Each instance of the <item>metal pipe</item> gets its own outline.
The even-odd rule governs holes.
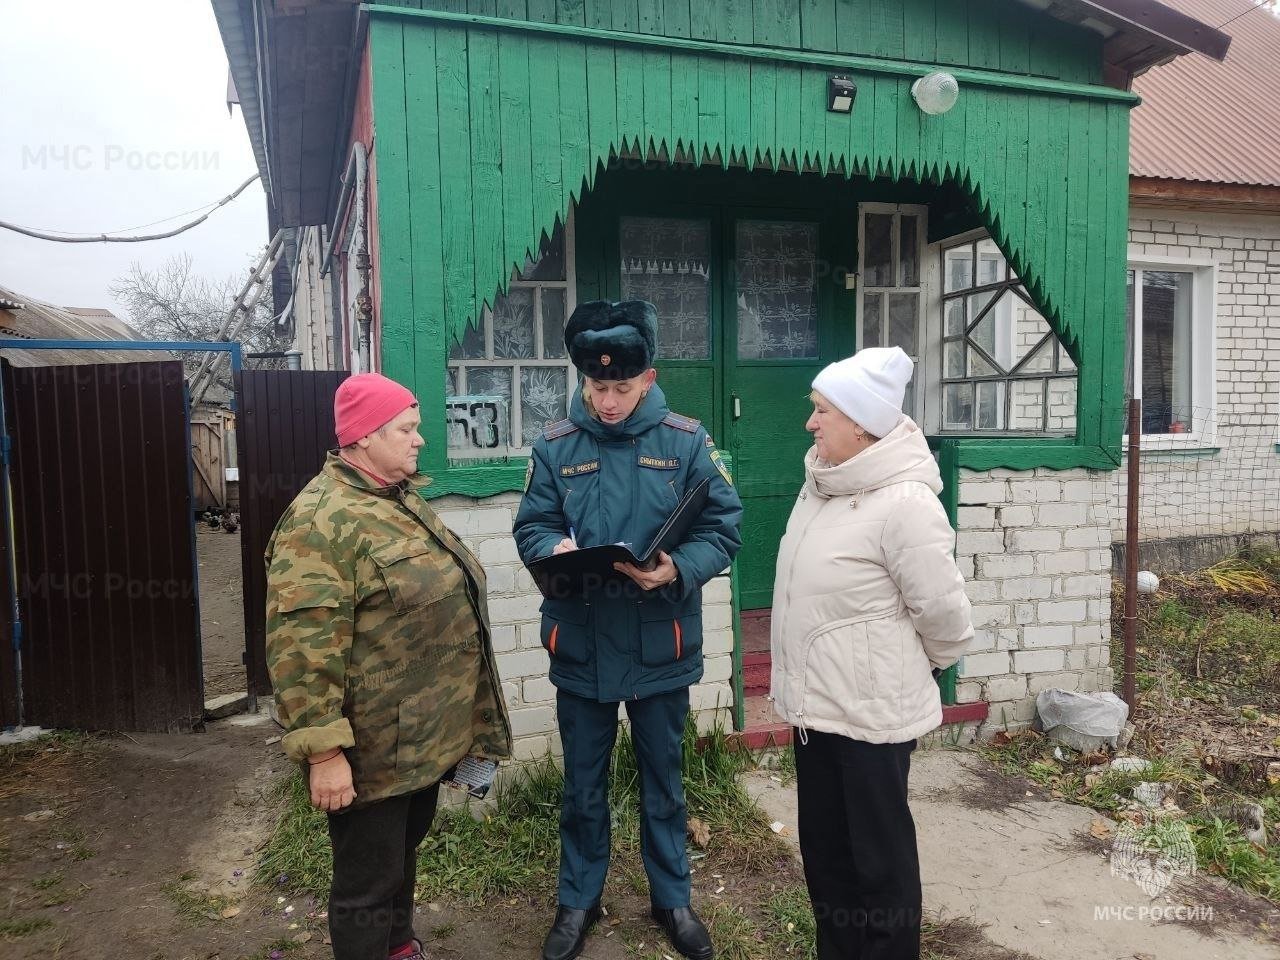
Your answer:
[[[8,557],[7,574],[10,591],[10,611],[12,635],[11,639],[15,678],[16,727],[21,729],[24,725],[23,660],[23,628],[18,593],[18,577],[16,553],[16,524],[13,502],[10,467],[11,441],[7,428],[7,417],[3,394],[3,376],[0,372],[0,449],[3,453],[2,466],[4,533]]]
[[[363,143],[357,140],[352,146],[347,165],[342,178],[342,184],[333,222],[328,232],[328,246],[318,275],[323,278],[328,272],[338,240],[338,229],[346,212],[346,207],[353,189],[357,192],[357,216],[362,215],[363,199],[367,173],[367,152]]]
[[[1126,542],[1125,565],[1123,698],[1129,707],[1129,717],[1133,718],[1136,708],[1136,634],[1138,614],[1137,599],[1137,576],[1139,564],[1139,519],[1140,475],[1139,471],[1141,434],[1141,398],[1132,398],[1129,402],[1129,432]]]

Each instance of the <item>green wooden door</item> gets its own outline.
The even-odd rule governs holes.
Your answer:
[[[823,366],[835,358],[836,298],[831,294],[835,279],[828,270],[840,224],[825,220],[818,212],[739,207],[726,216],[723,233],[727,269],[722,271],[725,289],[723,314],[727,433],[738,488],[744,504],[743,547],[739,557],[739,591],[743,609],[771,606],[778,545],[803,478],[803,458],[812,443],[804,425],[812,409],[808,397],[812,379]]]
[[[724,379],[721,337],[721,273],[720,216],[716,209],[685,205],[669,211],[647,207],[643,213],[621,213],[617,227],[620,299],[646,299],[655,305],[658,318],[657,370],[671,410],[700,420],[718,440],[724,416]]]
[[[624,206],[617,219],[619,297],[650,300],[658,308],[658,378],[672,409],[701,420],[717,443],[732,454],[735,482],[744,501],[743,549],[739,557],[740,595],[744,609],[771,606],[777,547],[803,476],[803,457],[811,442],[803,426],[809,414],[808,387],[817,370],[837,356],[835,280],[828,268],[840,229],[853,233],[853,221],[842,226],[815,210],[680,204],[670,208],[647,205],[632,213]],[[845,311],[846,341],[852,340],[852,309]]]

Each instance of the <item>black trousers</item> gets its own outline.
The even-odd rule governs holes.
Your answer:
[[[439,788],[438,784],[422,791],[373,802],[367,806],[329,815],[328,820],[333,856],[333,875],[329,903],[329,928],[335,960],[386,960],[390,951],[413,939],[414,890],[416,879],[416,849],[429,831],[436,810]]]
[[[816,921],[818,960],[917,960],[920,956],[921,888],[915,829],[907,798],[910,757],[916,741],[899,744],[871,744],[827,733],[794,731],[797,780],[799,838],[807,884]]]

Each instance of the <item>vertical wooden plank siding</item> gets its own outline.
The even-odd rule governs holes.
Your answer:
[[[585,26],[586,20],[584,0],[556,0],[556,23],[580,26]]]
[[[749,154],[751,137],[750,82],[750,63],[741,59],[728,59],[725,64],[725,138],[731,152],[744,155]]]
[[[835,0],[801,0],[799,13],[801,34],[800,45],[801,49],[826,51],[833,49],[836,33]]]
[[[688,155],[693,156],[697,150],[697,145],[701,140],[698,113],[698,76],[696,57],[672,55],[671,60],[671,136]]]
[[[1123,389],[1125,373],[1125,333],[1127,321],[1124,301],[1128,242],[1128,170],[1111,161],[1105,168],[1108,181],[1108,206],[1106,228],[1105,280],[1100,304],[1099,335],[1091,340],[1101,347],[1102,384],[1100,394],[1102,401],[1100,414],[1103,419],[1096,436],[1083,435],[1080,441],[1102,445],[1106,449],[1118,451],[1123,435]],[[1131,118],[1128,111],[1106,110],[1108,157],[1127,156],[1131,129]]]
[[[698,60],[698,98],[699,132],[702,143],[699,152],[699,161],[705,156],[714,159],[716,152],[720,152],[720,162],[723,167],[728,166],[728,155],[725,140],[725,61],[722,57],[700,56]]]
[[[663,23],[666,36],[690,38],[690,0],[663,0]]]
[[[549,210],[559,212],[564,196],[562,165],[563,149],[560,141],[561,123],[543,123],[530,119],[532,176],[532,223],[541,224],[530,243],[536,254],[543,231],[549,235],[554,224],[543,223],[542,212]],[[559,44],[541,38],[530,38],[528,53],[528,80],[530,117],[542,112],[555,116],[560,116]],[[581,161],[575,157],[575,169]]]
[[[444,244],[443,259],[445,281],[444,300],[446,328],[452,336],[460,337],[466,324],[477,317],[475,291],[478,287],[473,256],[472,175],[470,139],[470,119],[467,35],[465,30],[439,27],[436,33],[437,60],[435,66],[437,78],[438,128],[441,183],[441,213],[442,233],[450,239]]]
[[[403,36],[402,23],[377,17],[369,25],[370,55],[375,66],[372,85],[374,112],[378,124],[376,173],[379,210],[380,254],[378,283],[381,289],[381,344],[382,372],[399,382],[412,384],[415,370],[413,327],[413,274],[409,176]]]
[[[672,112],[672,81],[671,58],[667,52],[644,52],[642,59],[644,114],[644,129],[647,134],[643,148],[651,145],[655,149],[666,147],[669,157],[675,146],[671,140]]]
[[[1029,97],[1015,97],[1007,104],[1008,122],[1006,126],[1004,183],[1009,184],[1022,184],[1021,190],[1026,191],[1026,182],[1030,172],[1028,161],[1029,153],[1030,132],[1028,128],[1029,112]],[[1024,237],[1029,210],[1012,208],[1006,203],[1003,207],[1002,224],[1007,235],[1011,237]],[[1026,259],[1025,241],[1018,241],[1017,250],[1010,250],[1011,256],[1016,257],[1022,267],[1015,266],[1015,270],[1024,268]]]
[[[835,49],[840,52],[850,53],[869,49],[870,19],[869,0],[835,0]]]
[[[1037,266],[1044,279],[1043,287],[1046,292],[1053,290],[1059,291],[1057,305],[1061,317],[1063,305],[1064,272],[1067,268],[1066,259],[1066,213],[1068,188],[1065,166],[1061,159],[1067,157],[1067,140],[1068,102],[1059,98],[1053,98],[1045,105],[1048,121],[1048,155],[1060,158],[1060,163],[1043,165],[1045,181],[1046,221],[1044,250]]]
[[[582,196],[588,173],[594,164],[588,145],[588,119],[586,55],[582,45],[557,44],[558,90],[560,109],[561,187],[562,193],[577,198]]]
[[[1046,15],[999,0],[526,0],[386,0],[385,5],[496,16],[513,20],[581,25],[654,36],[693,38],[793,50],[841,52],[900,58],[950,66],[989,67],[1086,83],[1100,83],[1102,38],[1089,30],[1050,20]]]
[[[618,80],[616,89],[617,103],[617,129],[623,142],[630,146],[645,128],[644,115],[643,54],[638,47],[618,46],[614,52],[616,76]]]
[[[505,279],[514,265],[523,265],[526,251],[537,243],[538,236],[530,231],[533,187],[532,172],[533,154],[530,121],[530,79],[527,37],[510,32],[498,34],[498,81],[497,90],[499,127],[494,132],[500,158],[499,172],[502,194],[503,252],[501,285],[505,288]]]
[[[499,53],[497,36],[493,32],[475,31],[468,34],[469,88],[473,223],[473,254],[476,272],[476,309],[493,304],[497,291],[506,286],[508,269],[503,266],[515,258],[505,255],[502,246],[505,237],[502,176],[502,150],[499,94]]]
[[[928,62],[937,60],[936,15],[935,0],[903,0],[903,54],[906,59]],[[941,0],[945,4],[949,0]]]
[[[1122,334],[1123,222],[1126,197],[1127,102],[967,86],[956,109],[939,118],[921,114],[909,96],[910,77],[857,72],[858,98],[851,116],[826,111],[827,68],[698,51],[647,49],[622,41],[526,35],[514,29],[433,23],[377,12],[371,20],[373,92],[379,125],[375,146],[380,225],[384,372],[413,384],[427,402],[442,393],[445,347],[509,281],[511,270],[569,209],[622,145],[680,150],[700,165],[745,156],[748,166],[810,163],[822,170],[935,183],[953,180],[970,193],[981,220],[1019,271],[1041,310],[1081,364],[1080,442],[1100,443],[1104,433],[1097,402],[1123,361],[1099,352],[1104,337]],[[887,44],[900,17],[904,39],[918,17],[933,27],[901,48],[901,55],[946,54],[961,33],[977,56],[1021,62],[1022,29],[994,30],[980,44],[971,36],[991,5],[983,0],[913,0],[895,13],[879,0],[814,0],[795,7],[782,0],[753,0],[751,10],[795,11],[801,39],[818,24],[834,23],[839,44],[864,50],[869,30]],[[742,25],[713,23],[716,5],[634,0],[635,28],[681,30],[687,14],[690,34],[736,34]],[[632,12],[593,0],[555,4],[557,19],[630,23]],[[428,464],[444,465],[443,425],[427,417]],[[550,4],[525,4],[527,15],[551,16]]]
[[[774,64],[755,60],[750,67],[751,134],[750,157],[753,163],[762,163],[770,169],[776,169],[775,126],[776,69]]]
[[[409,182],[410,246],[415,274],[411,332],[414,340],[414,387],[425,397],[444,396],[445,370],[434,344],[447,340],[444,298],[445,283],[438,118],[436,29],[407,30],[404,34],[405,66],[405,109]],[[439,436],[427,438],[429,442],[439,442]]]

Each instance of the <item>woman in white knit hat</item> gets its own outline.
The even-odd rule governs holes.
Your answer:
[[[806,477],[780,546],[772,612],[772,697],[777,714],[795,727],[799,833],[807,884],[817,923],[818,960],[912,960],[919,957],[921,894],[915,830],[907,799],[909,760],[917,738],[939,726],[943,717],[935,673],[957,661],[973,638],[971,611],[953,555],[954,534],[938,497],[942,487],[939,471],[921,429],[900,410],[914,364],[899,348],[869,348],[825,368],[812,382],[813,412],[805,426],[815,440],[805,459]]]

